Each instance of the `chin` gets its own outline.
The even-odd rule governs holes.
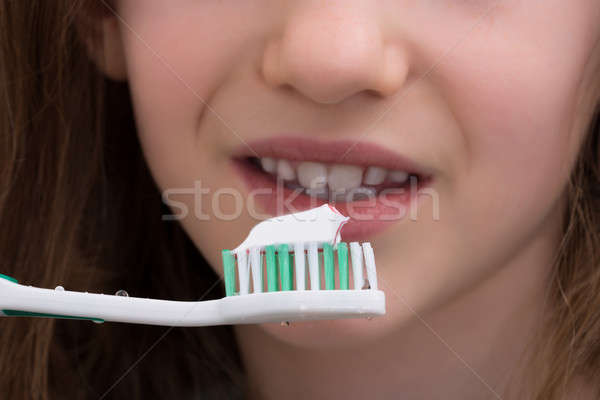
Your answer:
[[[269,323],[256,325],[257,328],[272,338],[291,346],[309,349],[340,349],[367,346],[383,339],[410,320],[410,315],[392,315],[388,311],[385,315],[371,318],[354,318],[331,320],[323,320],[290,322],[289,326],[283,323]]]

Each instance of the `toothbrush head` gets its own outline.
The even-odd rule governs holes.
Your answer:
[[[371,244],[367,242],[361,244],[340,242],[334,246],[327,242],[298,242],[294,243],[253,247],[249,249],[222,250],[226,298],[233,302],[246,302],[244,309],[248,310],[248,302],[255,303],[257,311],[247,317],[253,321],[260,320],[259,322],[365,317],[385,314],[385,298],[383,292],[378,289],[374,254]],[[352,282],[350,282],[350,269],[352,273]],[[308,265],[308,277],[306,271]]]

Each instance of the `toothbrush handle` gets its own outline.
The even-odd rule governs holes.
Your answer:
[[[218,305],[219,300],[213,300],[198,302],[173,301],[78,292],[74,291],[62,291],[26,286],[4,279],[0,279],[0,315],[7,316],[31,316],[89,320],[99,323],[106,321],[171,326],[195,326],[216,325],[226,323],[220,316]]]
[[[190,302],[161,300],[47,289],[21,285],[0,275],[0,316],[30,316],[92,320],[98,323],[106,321],[168,326],[195,327],[216,325],[249,324],[288,321],[347,318],[365,318],[385,314],[385,294],[380,290],[353,290],[281,291],[228,296],[217,300]]]

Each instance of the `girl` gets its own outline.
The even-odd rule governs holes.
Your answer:
[[[497,1],[342,1],[86,0],[0,1],[1,154],[0,217],[0,271],[37,286],[108,292],[123,288],[135,296],[187,300],[221,298],[219,249],[235,247],[260,218],[284,211],[273,189],[287,188],[282,199],[288,209],[324,199],[312,191],[362,189],[373,202],[334,198],[353,221],[341,232],[345,240],[370,240],[375,248],[381,288],[387,293],[387,315],[376,319],[179,329],[42,319],[0,320],[0,390],[4,399],[104,398],[220,398],[589,399],[600,397],[600,213],[598,132],[600,8],[595,0]],[[384,189],[406,190],[411,183],[415,196],[384,193]]]

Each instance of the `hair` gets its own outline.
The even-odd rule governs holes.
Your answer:
[[[89,18],[99,18],[96,2],[78,0],[4,1],[0,3],[0,227],[0,271],[19,278],[22,283],[45,287],[60,285],[77,290],[111,293],[123,288],[134,296],[186,300],[223,297],[222,285],[214,285],[218,278],[185,233],[178,222],[161,220],[161,215],[168,212],[145,164],[133,120],[127,85],[106,80],[89,60],[81,35],[93,34]],[[99,398],[110,390],[109,398],[189,398],[193,395],[203,399],[240,398],[243,392],[244,376],[231,326],[196,329],[167,328],[125,324],[97,324],[68,320],[6,318],[0,321],[0,393],[7,399]]]
[[[84,0],[23,1],[0,0],[0,227],[0,272],[18,277],[23,283],[46,287],[62,284],[75,290],[111,292],[123,287],[136,296],[192,300],[223,297],[223,289],[214,273],[178,223],[158,218],[168,211],[146,165],[137,137],[127,84],[108,81],[90,61],[81,35],[94,35],[92,19],[102,17],[103,9],[99,2]],[[122,324],[99,325],[69,320],[11,318],[0,320],[0,393],[11,399],[85,398],[110,396],[116,398],[181,398],[194,395],[203,398],[242,398],[247,382],[231,326],[178,329]],[[568,185],[563,237],[551,278],[551,298],[548,321],[538,341],[535,364],[536,379],[530,399],[551,400],[560,398],[571,379],[581,375],[593,382],[600,382],[600,279],[600,203],[599,140],[600,118],[595,115]]]
[[[600,398],[600,177],[600,107],[596,106],[594,114],[567,187],[567,205],[563,218],[562,239],[558,246],[550,280],[548,307],[550,311],[546,317],[545,325],[538,333],[532,360],[535,380],[533,386],[536,400],[560,398],[567,395],[567,390],[573,389],[573,378],[582,379],[593,384],[594,398]]]

